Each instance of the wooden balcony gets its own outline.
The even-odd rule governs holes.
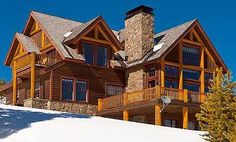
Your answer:
[[[40,55],[33,53],[30,54],[25,56],[24,56],[16,61],[15,65],[15,69],[17,70],[29,67],[31,67],[32,64],[36,64],[34,65],[40,67],[45,67],[50,66],[56,63],[57,61],[58,63],[58,59],[57,59],[54,57],[53,57],[46,55]]]
[[[153,88],[144,89],[144,90],[128,93],[127,92],[121,95],[112,96],[107,98],[101,99],[98,100],[98,111],[101,111],[110,109],[117,108],[125,106],[132,104],[139,103],[146,103],[151,101],[161,99],[159,98],[163,95],[168,96],[173,100],[182,101],[186,103],[202,103],[204,100],[205,94],[197,92],[192,92],[184,89],[182,90],[180,89],[168,88],[157,86]]]

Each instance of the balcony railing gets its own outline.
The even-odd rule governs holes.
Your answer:
[[[54,57],[47,55],[41,55],[33,53],[30,54],[25,56],[24,56],[17,60],[15,65],[15,69],[17,70],[23,68],[27,66],[30,66],[33,62],[33,64],[45,67],[55,64],[58,60],[56,57]]]
[[[155,87],[129,93],[127,92],[121,95],[112,96],[107,98],[101,99],[98,100],[98,111],[100,111],[115,108],[124,106],[132,104],[142,103],[143,102],[147,102],[160,99],[161,96],[163,95],[168,96],[173,100],[177,100],[187,102],[202,103],[204,100],[205,94],[202,94],[198,92],[194,92],[181,89],[168,88],[157,86]]]
[[[36,55],[36,64],[46,66],[50,66],[56,63],[58,60],[56,57],[48,55]]]

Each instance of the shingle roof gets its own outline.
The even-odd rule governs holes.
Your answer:
[[[83,56],[78,54],[73,50],[69,47],[64,45],[63,42],[64,38],[64,34],[70,31],[70,30],[83,24],[83,23],[70,20],[58,17],[45,14],[36,12],[32,12],[32,15],[43,27],[56,46],[59,50],[59,52],[61,52],[65,58],[84,59]]]
[[[70,40],[75,38],[83,31],[90,25],[99,18],[101,17],[99,16],[98,16],[94,18],[83,24],[82,24],[77,27],[76,27],[71,30],[72,34],[65,39],[64,42],[66,42]]]
[[[45,14],[36,12],[32,12],[33,17],[40,23],[52,39],[52,40],[56,45],[62,54],[67,58],[81,59],[84,60],[84,58],[82,55],[78,54],[71,48],[62,43],[70,40],[74,38],[78,35],[92,23],[97,20],[100,16],[94,18],[85,23],[78,22],[58,17]],[[195,19],[193,20],[185,23],[176,27],[174,27],[165,31],[155,34],[154,38],[159,39],[156,44],[163,43],[163,45],[161,49],[155,52],[154,53],[153,48],[140,60],[132,63],[129,63],[129,66],[131,66],[142,63],[146,61],[150,61],[161,57],[166,51],[170,49],[170,48],[187,29],[191,27],[192,24],[196,21],[198,20]],[[113,31],[113,33],[118,37],[119,35],[119,41],[121,42],[125,40],[125,36],[124,35],[125,30],[123,29],[119,31]],[[72,34],[70,36],[65,39],[64,37],[65,33],[72,31]]]
[[[23,46],[27,51],[28,52],[32,53],[30,52],[40,53],[39,49],[35,44],[35,43],[31,41],[33,40],[28,37],[20,33],[16,33],[16,37]]]
[[[152,47],[145,56],[140,60],[135,62],[129,63],[129,66],[133,66],[144,62],[149,61],[160,58],[163,54],[171,48],[174,43],[178,41],[178,40],[187,30],[191,28],[191,26],[198,20],[196,19],[193,20],[180,25],[167,30],[156,34],[155,33],[154,37],[156,41],[156,44],[163,44],[163,46],[158,50],[154,52]]]

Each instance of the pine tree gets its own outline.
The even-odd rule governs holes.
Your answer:
[[[233,142],[236,141],[235,139],[236,117],[236,99],[235,95],[236,83],[232,81],[231,72],[227,72],[224,76],[223,71],[223,69],[221,68],[215,72],[213,76],[213,80],[209,89],[209,93],[207,93],[206,98],[203,104],[201,104],[201,111],[196,116],[199,122],[200,127],[202,131],[207,131],[207,132],[204,136],[204,137],[207,141],[214,142],[225,142],[229,141]]]
[[[0,80],[0,86],[7,84],[6,83],[6,81],[4,80]],[[2,95],[0,91],[0,97]]]

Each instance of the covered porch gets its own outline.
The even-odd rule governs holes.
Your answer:
[[[97,115],[111,118],[144,123],[156,125],[160,125],[188,129],[198,129],[198,126],[195,114],[200,111],[199,105],[204,99],[205,94],[195,92],[191,92],[187,90],[182,90],[157,86],[156,87],[150,88],[135,92],[131,93],[125,93],[121,95],[114,96],[102,99],[99,99],[98,104],[98,110]],[[162,95],[168,96],[172,99],[171,103],[168,105],[161,111],[163,107],[163,103],[161,99],[160,99]]]

